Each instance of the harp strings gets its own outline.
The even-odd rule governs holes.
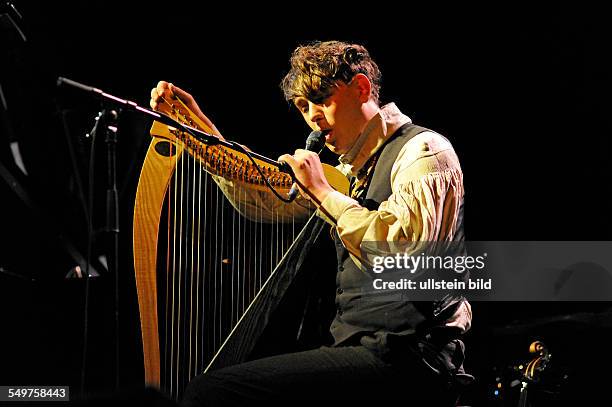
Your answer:
[[[233,188],[229,194],[236,207],[231,206],[209,174],[203,157],[208,157],[208,147],[201,146],[191,154],[178,153],[174,146],[170,149],[174,159],[175,169],[166,198],[167,229],[158,235],[165,240],[165,269],[158,279],[159,292],[166,299],[158,302],[160,308],[158,315],[166,317],[160,324],[160,347],[162,354],[162,386],[174,399],[179,399],[189,380],[203,371],[256,296],[295,237],[296,222],[292,212],[274,210],[275,205],[248,205],[246,188]],[[249,213],[251,220],[246,219],[241,213]]]

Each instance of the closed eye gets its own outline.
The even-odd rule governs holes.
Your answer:
[[[301,105],[296,105],[297,109],[301,112],[299,113],[306,114],[308,111],[308,105],[304,104],[299,104]]]

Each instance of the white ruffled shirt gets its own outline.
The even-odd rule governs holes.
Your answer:
[[[392,167],[390,178],[392,194],[386,201],[382,202],[377,210],[370,210],[359,205],[357,201],[337,191],[328,194],[321,206],[336,220],[338,233],[349,252],[359,253],[361,242],[389,241],[400,242],[432,241],[437,240],[443,241],[452,240],[456,232],[460,206],[464,195],[463,176],[458,158],[450,142],[435,132],[425,131],[412,138],[404,145]],[[365,163],[382,147],[387,139],[400,127],[411,120],[392,103],[382,107],[370,121],[347,153],[339,157],[338,169],[348,176],[356,176]],[[247,217],[252,218],[255,212],[261,222],[262,213],[282,213],[285,219],[298,218],[302,219],[311,214],[314,207],[305,199],[296,199],[293,204],[286,204],[277,199],[271,192],[249,189],[247,184],[242,184],[242,192],[237,195],[234,191],[237,183],[214,176],[219,186],[235,208]],[[445,322],[447,326],[456,326],[467,332],[471,324],[471,306],[465,301],[452,318]],[[320,216],[332,223],[317,211]]]

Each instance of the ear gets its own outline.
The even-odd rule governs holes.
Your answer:
[[[372,87],[371,81],[369,79],[366,75],[362,73],[358,73],[353,77],[352,82],[353,87],[354,85],[357,92],[358,92],[359,98],[362,103],[366,103],[370,99]]]

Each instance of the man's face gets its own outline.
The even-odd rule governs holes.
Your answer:
[[[340,83],[331,95],[321,103],[316,104],[303,97],[294,98],[294,103],[311,129],[316,130],[331,130],[326,136],[326,144],[329,149],[336,154],[346,154],[363,129],[367,121],[364,117],[361,109],[362,105],[355,81],[348,84]]]

